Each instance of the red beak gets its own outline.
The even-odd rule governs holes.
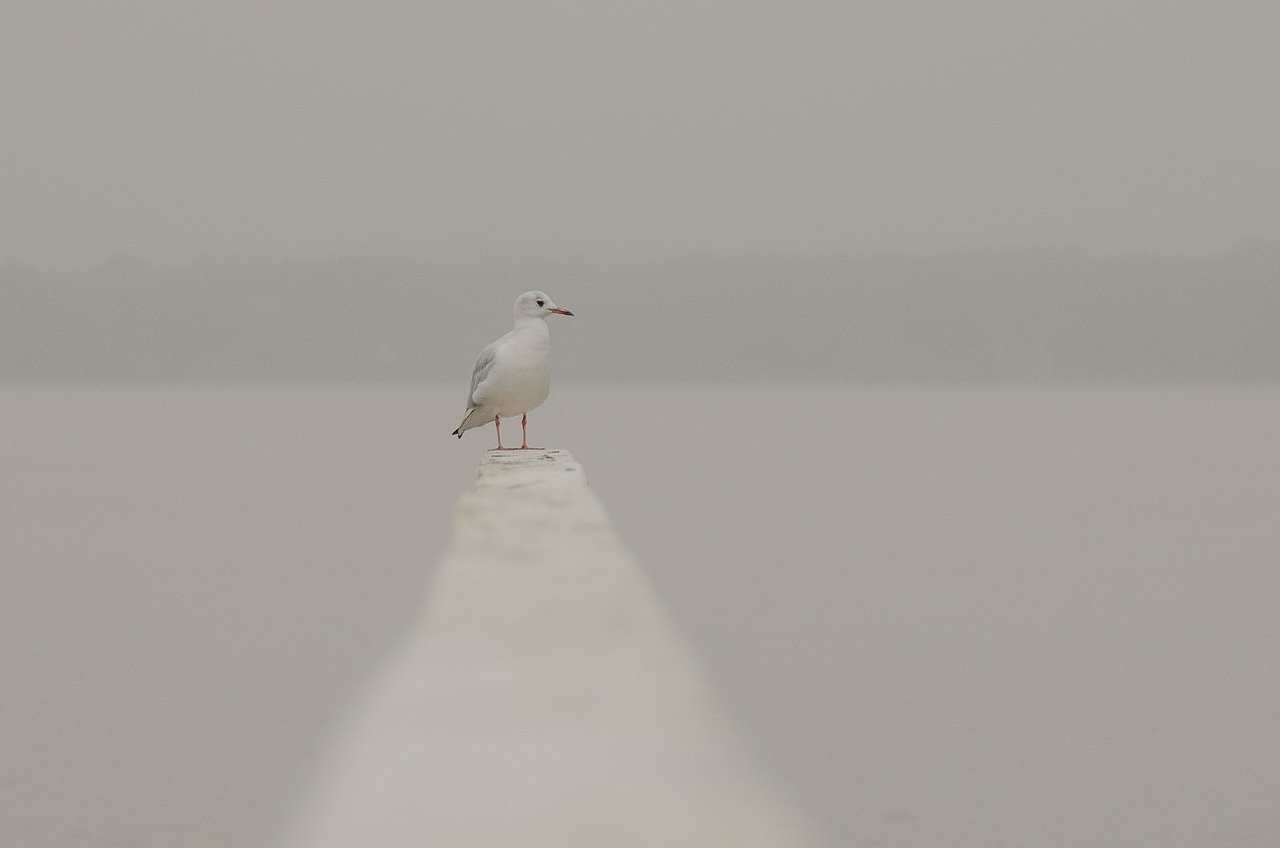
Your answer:
[[[550,310],[550,312],[567,316],[574,317],[574,315],[571,311],[559,308],[555,308]]]

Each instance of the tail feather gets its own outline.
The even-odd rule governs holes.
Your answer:
[[[464,418],[462,422],[452,434],[460,439],[467,430],[477,427],[489,422],[492,418],[478,407],[472,407]]]

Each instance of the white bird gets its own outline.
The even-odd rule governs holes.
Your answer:
[[[492,421],[497,431],[498,450],[508,450],[501,443],[500,418],[521,415],[523,449],[527,449],[527,413],[545,402],[550,390],[550,355],[549,332],[545,319],[552,314],[573,316],[572,312],[557,307],[544,292],[532,291],[519,295],[514,306],[514,327],[510,332],[487,346],[480,355],[473,372],[465,417],[453,434],[461,438],[464,432]]]

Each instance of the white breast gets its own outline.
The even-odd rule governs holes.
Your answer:
[[[550,358],[549,335],[545,323],[539,320],[518,328],[499,341],[490,373],[477,387],[473,398],[478,405],[495,415],[510,417],[523,414],[541,405],[549,395],[550,383]]]

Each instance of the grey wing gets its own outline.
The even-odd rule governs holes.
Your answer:
[[[475,366],[468,395],[467,409],[471,409],[476,405],[475,398],[475,393],[478,386],[488,375],[495,359],[496,343],[486,347],[482,352]]]

